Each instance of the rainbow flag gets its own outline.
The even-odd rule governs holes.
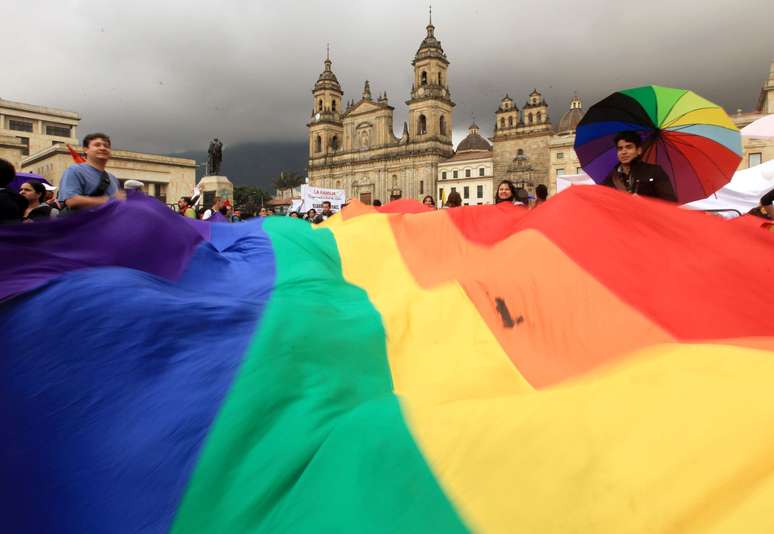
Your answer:
[[[0,498],[5,532],[129,533],[362,532],[518,532],[535,533],[774,532],[774,234],[599,187],[572,187],[532,212],[514,206],[486,206],[427,212],[397,203],[382,211],[354,204],[319,228],[298,220],[274,217],[232,225],[192,222],[152,200],[132,199],[57,221],[0,228],[0,429]]]

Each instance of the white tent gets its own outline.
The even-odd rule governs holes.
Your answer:
[[[757,166],[736,172],[729,183],[714,194],[705,199],[685,204],[685,208],[697,210],[737,210],[743,215],[758,205],[762,196],[767,192],[774,189],[774,159]],[[557,193],[573,185],[593,185],[594,181],[586,174],[557,176]],[[729,218],[736,216],[735,211],[718,213]]]

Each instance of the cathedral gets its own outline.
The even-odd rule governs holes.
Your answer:
[[[370,203],[376,199],[386,201],[404,197],[418,199],[429,193],[442,203],[444,195],[438,181],[457,174],[448,165],[457,161],[452,141],[452,113],[455,105],[451,98],[448,73],[449,61],[438,39],[431,18],[425,34],[412,62],[414,79],[408,101],[408,119],[399,138],[395,136],[393,128],[393,109],[385,92],[374,97],[367,80],[359,100],[342,103],[344,94],[333,70],[330,56],[326,57],[323,70],[313,88],[313,109],[309,125],[309,150],[308,171],[309,183],[316,186],[346,190],[346,196]],[[542,182],[552,190],[551,139],[555,134],[549,115],[549,106],[539,91],[533,90],[521,110],[507,94],[495,113],[496,120],[494,134],[488,141],[480,137],[477,127],[470,129],[478,144],[491,143],[489,154],[491,165],[481,164],[491,182],[506,178],[531,191]],[[572,134],[582,114],[577,100],[571,126]],[[461,168],[460,176],[471,173]]]

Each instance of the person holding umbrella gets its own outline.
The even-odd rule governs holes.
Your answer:
[[[653,164],[642,161],[642,141],[639,135],[633,131],[621,131],[614,138],[618,162],[601,184],[634,194],[657,198],[676,203],[677,198],[669,178],[665,171],[657,164]]]
[[[740,163],[743,152],[739,130],[721,107],[688,90],[651,85],[622,90],[612,94],[591,107],[578,124],[574,148],[583,169],[597,184],[604,184],[644,196],[652,196],[684,204],[706,198],[728,183]]]

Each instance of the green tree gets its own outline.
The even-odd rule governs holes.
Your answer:
[[[242,209],[244,214],[250,216],[254,216],[265,202],[271,200],[271,195],[265,192],[260,188],[256,186],[235,186],[234,191],[234,200],[235,206]]]
[[[277,191],[281,191],[295,188],[305,183],[304,177],[295,172],[282,171],[278,177],[274,179],[272,183]]]

